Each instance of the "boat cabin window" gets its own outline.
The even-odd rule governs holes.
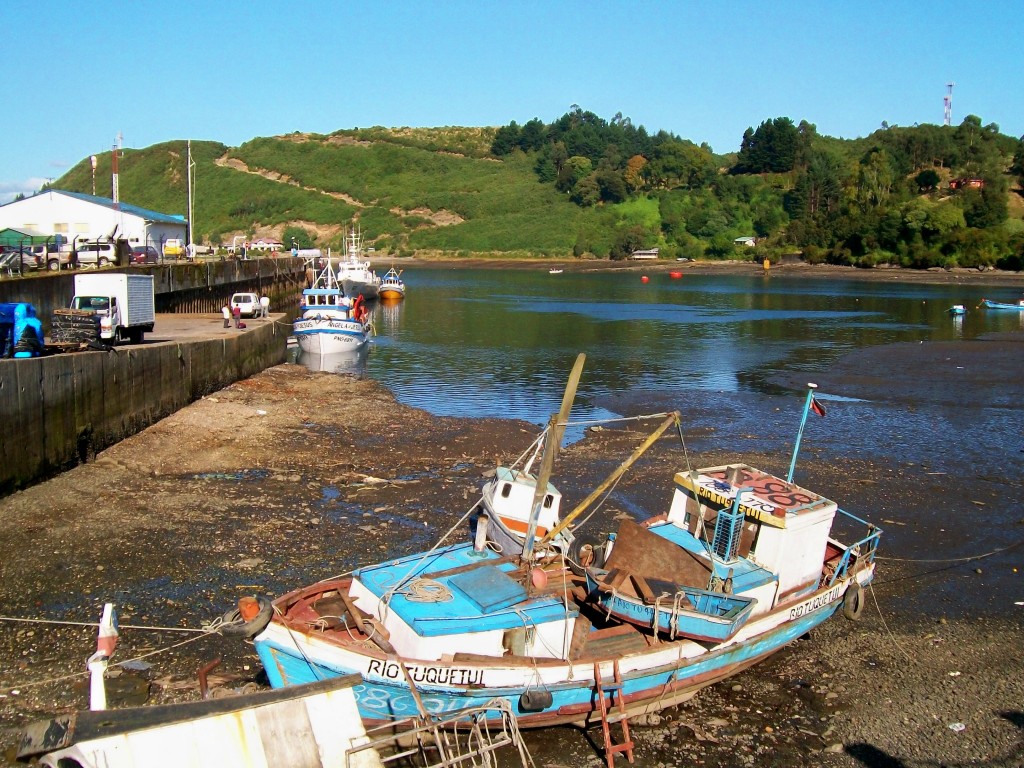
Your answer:
[[[549,494],[545,496],[543,503],[543,507],[546,509],[551,509],[553,502],[553,495]]]
[[[507,498],[510,496],[512,485],[511,483],[505,483],[502,488],[501,493],[502,498]]]

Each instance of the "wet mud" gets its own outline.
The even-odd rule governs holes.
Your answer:
[[[209,678],[215,693],[260,685],[259,660],[245,641],[198,632],[249,594],[277,595],[294,587],[428,546],[444,536],[466,537],[465,521],[488,470],[519,455],[537,434],[534,426],[512,421],[439,418],[399,405],[386,390],[368,379],[317,373],[286,363],[206,397],[60,477],[0,500],[0,605],[0,744],[8,761],[25,722],[88,706],[85,661],[95,648],[95,623],[105,602],[115,602],[123,629],[115,661],[132,661],[111,684],[116,705],[198,699],[198,669],[217,657],[222,660]],[[798,480],[884,528],[878,577],[859,623],[837,617],[771,659],[633,727],[637,765],[804,766],[1017,766],[1024,763],[1024,511],[1020,457],[964,469],[940,449],[895,455],[877,440],[846,452],[850,438],[818,436],[801,454]],[[675,470],[737,460],[785,473],[792,427],[792,398],[748,397],[723,418],[726,396],[677,403],[621,398],[614,405],[622,413],[682,407],[686,445],[664,437],[626,477],[584,531],[597,542],[625,515],[639,517],[665,508]],[[844,390],[888,409],[893,391],[930,415],[953,386],[976,388],[961,406],[983,413],[1011,412],[1005,391],[1019,383],[1024,349],[1017,338],[992,340],[987,355],[970,363],[1003,379],[999,387],[978,372],[969,383],[941,378],[946,350],[877,349],[819,377],[844,376]],[[567,499],[580,499],[618,464],[647,434],[638,424],[592,431],[560,454],[556,480]],[[527,734],[527,743],[540,766],[604,765],[600,732],[561,728]],[[901,369],[913,353],[913,372],[850,383],[852,371]],[[842,405],[835,405],[825,423],[842,423]],[[1008,446],[1005,456],[1024,456]]]

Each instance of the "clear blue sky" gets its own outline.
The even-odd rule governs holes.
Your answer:
[[[576,104],[608,120],[618,112],[652,132],[663,129],[722,152],[737,151],[744,129],[780,115],[816,124],[819,133],[846,138],[868,135],[885,121],[891,125],[942,124],[946,82],[954,81],[953,124],[972,113],[1015,138],[1024,134],[1024,76],[1021,71],[1024,0],[840,2],[779,0],[769,2],[519,1],[320,0],[225,2],[6,0],[1,11],[6,41],[0,88],[6,115],[0,134],[0,203],[35,190],[90,154],[110,150],[120,132],[125,147],[140,148],[172,139],[217,140],[233,147],[253,137],[373,126],[495,126],[537,118],[550,123]]]

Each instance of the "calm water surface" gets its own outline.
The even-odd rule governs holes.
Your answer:
[[[982,298],[1016,299],[991,288],[755,276],[652,274],[646,284],[636,272],[550,274],[545,270],[408,269],[402,273],[409,289],[406,300],[397,304],[378,303],[373,312],[377,334],[366,356],[325,366],[360,372],[388,386],[400,401],[438,415],[512,417],[542,425],[558,406],[575,354],[585,352],[588,358],[573,411],[574,421],[617,415],[640,403],[665,411],[695,400],[721,408],[722,422],[712,424],[719,436],[755,433],[763,440],[765,411],[785,410],[779,440],[793,440],[804,391],[779,389],[778,373],[807,372],[807,381],[850,350],[895,342],[970,339],[991,331],[1021,330],[1020,315],[976,309]],[[897,448],[918,452],[923,442],[933,446],[936,426],[943,427],[944,418],[874,404],[860,406],[873,408],[872,440],[865,433],[864,417],[830,420],[830,438],[844,453],[864,449],[884,434],[887,451]],[[1007,423],[1005,408],[989,416],[997,433],[1022,434],[1019,415]],[[822,399],[853,407],[842,392],[821,392]],[[947,309],[960,302],[969,308],[966,318],[951,318]],[[318,368],[323,361],[303,361]],[[759,403],[756,413],[745,405]]]

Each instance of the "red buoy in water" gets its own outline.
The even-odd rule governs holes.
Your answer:
[[[648,276],[645,275],[641,277],[641,282],[643,283],[647,283],[649,280]]]

